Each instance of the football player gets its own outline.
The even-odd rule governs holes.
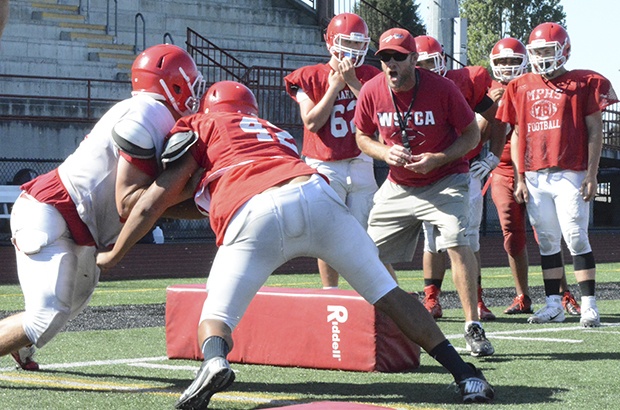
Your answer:
[[[192,174],[206,171],[194,194],[196,205],[208,214],[219,248],[207,280],[208,297],[204,304],[198,330],[204,360],[194,380],[184,392],[175,406],[180,409],[206,408],[212,395],[227,388],[236,378],[226,358],[233,345],[232,334],[254,296],[275,269],[290,259],[301,256],[320,257],[336,269],[364,298],[393,319],[406,336],[423,348],[451,372],[459,386],[463,402],[489,402],[495,393],[479,370],[463,361],[417,298],[399,288],[378,257],[376,247],[363,228],[323,177],[299,158],[294,140],[289,133],[258,117],[258,107],[253,93],[241,83],[224,81],[213,84],[204,96],[201,113],[178,120],[171,138],[194,142],[165,151],[162,157],[168,167],[137,203],[111,252],[99,253],[97,260],[102,268],[114,266],[123,256],[150,228],[165,209],[178,201],[177,196]]]
[[[178,118],[197,111],[200,97],[204,90],[204,81],[194,61],[186,51],[174,45],[164,44],[148,48],[135,59],[132,68],[132,97],[115,104],[95,125],[73,153],[56,169],[22,185],[22,193],[13,206],[11,218],[12,242],[15,248],[19,280],[25,299],[26,311],[0,320],[0,356],[11,353],[21,369],[38,370],[39,366],[33,359],[34,347],[40,348],[50,341],[66,324],[86,307],[98,282],[99,272],[95,262],[95,252],[114,243],[124,222],[136,202],[160,171],[159,157],[162,152],[164,139]]]
[[[528,268],[529,264],[526,245],[526,208],[524,204],[517,203],[514,197],[514,169],[512,163],[510,148],[510,135],[513,129],[509,127],[505,146],[501,155],[499,164],[492,173],[490,186],[493,201],[498,211],[498,215],[504,238],[504,247],[507,253],[512,275],[515,281],[516,295],[512,303],[503,313],[509,314],[533,313],[529,294],[528,277]],[[502,104],[500,99],[508,82],[523,75],[527,70],[528,63],[526,47],[522,42],[517,39],[509,37],[500,40],[495,44],[490,54],[490,65],[495,78],[489,92],[490,97]],[[560,291],[562,295],[562,303],[567,313],[574,315],[580,315],[580,306],[569,289],[565,273],[561,280]]]
[[[368,27],[362,18],[352,13],[343,13],[333,17],[326,30],[325,41],[331,56],[329,62],[300,68],[285,77],[286,88],[291,97],[298,102],[304,127],[302,155],[306,163],[329,178],[330,184],[361,224],[366,227],[369,212],[372,205],[372,197],[377,189],[373,168],[373,160],[359,150],[356,144],[353,117],[359,91],[365,82],[381,71],[375,67],[363,64],[369,45]],[[318,267],[324,289],[338,288],[338,272],[319,258]]]
[[[609,80],[592,70],[567,70],[565,65],[570,56],[571,44],[567,31],[559,24],[548,22],[535,27],[531,33],[526,48],[532,71],[508,83],[496,117],[515,127],[510,140],[516,179],[514,194],[517,201],[526,204],[530,222],[537,235],[547,303],[527,319],[529,323],[561,322],[565,319],[560,286],[564,268],[561,251],[561,241],[563,237],[572,256],[575,275],[581,292],[581,325],[585,327],[600,326],[600,318],[595,299],[595,261],[588,235],[590,204],[597,192],[597,176],[602,146],[602,110],[618,100]]]

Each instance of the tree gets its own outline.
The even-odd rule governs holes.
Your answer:
[[[361,0],[355,4],[353,11],[365,20],[369,28],[371,38],[376,47],[379,39],[382,33],[391,28],[400,27],[407,29],[414,36],[425,34],[426,29],[421,19],[418,14],[418,9],[419,5],[413,3],[413,0]]]
[[[566,16],[559,0],[461,0],[460,9],[461,17],[468,19],[468,64],[489,67],[489,53],[496,42],[500,39],[506,37],[514,37],[526,44],[532,29],[543,22],[556,22],[566,28],[565,20]]]

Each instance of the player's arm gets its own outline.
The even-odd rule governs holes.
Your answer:
[[[603,137],[602,113],[599,111],[585,117],[585,119],[588,135],[588,160],[586,176],[581,187],[581,195],[585,201],[590,201],[594,199],[597,189],[597,175],[600,161]]]
[[[168,167],[150,186],[143,194],[135,205],[119,235],[118,239],[111,251],[98,254],[96,263],[103,269],[107,269],[116,265],[136,242],[146,235],[155,223],[169,207],[177,203],[185,186],[191,178],[199,169],[198,164],[190,153],[185,153],[182,157],[172,163]]]
[[[330,119],[333,107],[339,92],[344,88],[346,84],[341,74],[336,71],[331,71],[328,80],[329,85],[325,94],[316,105],[310,98],[306,98],[299,102],[301,117],[305,127],[313,133],[317,133]]]
[[[126,219],[129,215],[133,207],[142,195],[153,181],[153,177],[148,173],[131,163],[121,155],[117,167],[117,173],[115,193],[117,210],[121,218]]]
[[[437,168],[462,157],[477,146],[480,140],[480,131],[475,117],[463,130],[461,135],[448,147],[443,152],[433,153],[424,153],[412,156],[412,162],[407,164],[405,168],[417,173],[425,174]]]
[[[519,158],[519,137],[517,124],[514,125],[511,137],[511,156],[513,165],[515,182],[514,191],[513,195],[517,203],[527,203],[529,199],[529,193],[526,185],[524,172],[521,168]]]

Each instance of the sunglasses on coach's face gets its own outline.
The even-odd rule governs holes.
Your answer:
[[[397,52],[395,53],[383,53],[379,54],[379,59],[383,62],[388,62],[393,58],[395,61],[400,62],[404,61],[410,55]]]

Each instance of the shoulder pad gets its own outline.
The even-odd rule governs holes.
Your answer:
[[[156,148],[151,135],[143,126],[136,122],[131,120],[120,120],[112,129],[112,137],[114,142],[118,147],[122,151],[134,158],[141,159],[148,159],[154,157],[156,152]]]
[[[198,140],[198,135],[192,131],[185,132],[179,132],[172,135],[167,141],[162,154],[161,161],[164,164],[172,162],[181,157]]]

